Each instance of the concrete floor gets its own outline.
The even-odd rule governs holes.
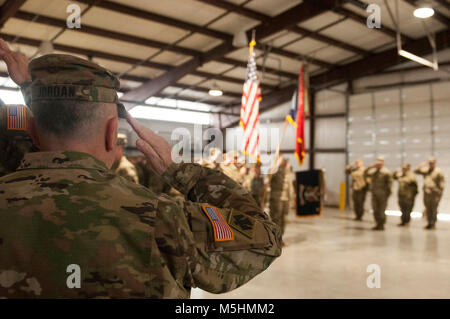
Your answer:
[[[290,215],[284,239],[290,244],[283,251],[282,255],[264,272],[242,287],[226,294],[214,295],[195,288],[192,292],[192,298],[316,298],[450,298],[450,222],[438,221],[436,231],[424,231],[425,220],[413,219],[410,228],[398,228],[399,217],[389,216],[385,232],[376,232],[369,230],[373,225],[373,216],[367,213],[362,222],[353,221],[351,212],[342,212],[327,207],[322,217],[301,219]],[[380,266],[381,276],[381,288],[367,288],[367,278],[372,274],[366,271],[369,264],[376,264]]]

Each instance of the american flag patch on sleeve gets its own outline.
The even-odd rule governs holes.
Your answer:
[[[26,107],[21,105],[10,105],[8,106],[7,107],[7,130],[27,130],[27,126]]]
[[[223,217],[219,209],[216,207],[208,205],[202,205],[202,209],[210,221],[213,227],[215,241],[229,241],[234,239],[234,235],[232,230]]]

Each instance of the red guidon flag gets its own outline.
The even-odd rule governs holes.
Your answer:
[[[305,115],[309,115],[309,77],[307,67],[304,65],[302,65],[299,76],[298,87],[294,93],[291,106],[290,113],[287,115],[286,120],[295,127],[296,131],[295,154],[298,161],[299,165],[303,164],[305,157],[305,150],[304,129]]]
[[[258,160],[260,155],[259,144],[259,140],[260,136],[259,131],[259,104],[261,100],[261,91],[256,69],[255,54],[253,49],[256,42],[252,40],[250,44],[248,65],[247,67],[246,78],[243,89],[241,109],[240,123],[244,131],[243,138],[242,152],[245,154]]]

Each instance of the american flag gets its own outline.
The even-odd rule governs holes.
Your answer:
[[[233,240],[234,236],[233,232],[230,227],[225,221],[222,216],[218,208],[211,206],[206,205],[202,206],[204,211],[210,220],[213,226],[214,232],[214,236],[216,241],[226,241]]]
[[[256,42],[252,41],[250,45],[249,59],[247,69],[246,78],[243,89],[240,123],[243,128],[244,132],[242,149],[244,154],[252,157],[258,159],[260,155],[259,144],[259,140],[260,136],[259,131],[259,104],[261,100],[261,91],[256,69],[255,54],[253,48]]]
[[[7,107],[7,116],[8,120],[7,127],[8,130],[25,130],[27,129],[27,125],[26,110],[25,106],[19,105],[20,106],[11,105]]]

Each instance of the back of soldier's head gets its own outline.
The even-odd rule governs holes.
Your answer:
[[[47,133],[64,138],[77,136],[89,139],[98,130],[102,129],[100,123],[102,119],[111,115],[124,117],[124,108],[119,102],[116,91],[119,87],[119,80],[109,71],[92,62],[68,55],[51,54],[32,60],[29,65],[29,71],[33,79],[28,91],[30,96],[26,98],[31,101],[31,108],[34,114],[37,127]]]

